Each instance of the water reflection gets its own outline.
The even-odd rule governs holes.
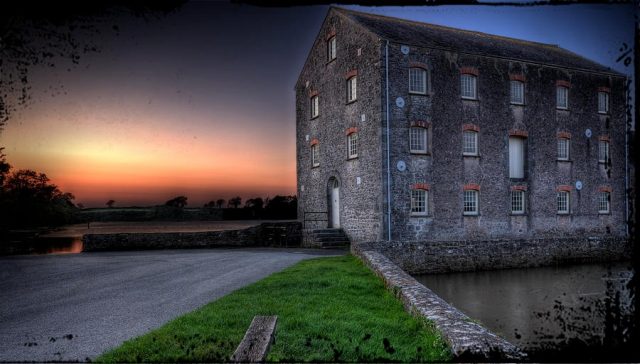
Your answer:
[[[82,238],[80,236],[76,237],[40,237],[33,239],[11,242],[3,245],[0,251],[0,255],[33,254],[31,255],[54,254],[70,254],[82,252],[83,248]]]
[[[571,352],[571,361],[579,360],[574,351],[579,351],[578,355],[583,354],[582,360],[594,359],[594,350],[608,362],[613,358],[605,353],[614,350],[620,355],[620,345],[630,346],[628,342],[633,308],[631,293],[628,284],[632,276],[631,263],[615,263],[611,264],[589,264],[568,266],[461,273],[415,276],[418,280],[453,305],[506,339],[541,359],[565,359],[561,351]]]

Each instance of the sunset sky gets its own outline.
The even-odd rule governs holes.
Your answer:
[[[30,77],[34,99],[30,105],[13,116],[0,134],[0,143],[14,168],[30,168],[46,173],[62,190],[74,193],[77,202],[89,206],[102,206],[112,198],[118,206],[159,204],[177,195],[188,195],[190,206],[199,206],[210,200],[240,195],[245,198],[295,193],[295,81],[329,6],[305,6],[281,8],[265,8],[219,2],[188,2],[177,12],[154,20],[120,17],[109,20],[119,28],[119,35],[108,29],[96,36],[102,47],[101,52],[84,55],[76,67],[33,68]],[[623,43],[633,46],[634,9],[632,4],[604,5],[532,6],[345,7],[358,10],[558,45],[626,74],[633,70],[616,61]]]

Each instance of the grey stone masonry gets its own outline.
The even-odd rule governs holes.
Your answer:
[[[450,305],[430,290],[410,276],[394,264],[382,254],[371,250],[355,250],[354,253],[360,257],[375,273],[383,279],[387,287],[404,303],[405,309],[414,315],[432,322],[441,333],[451,349],[456,361],[512,361],[516,360],[520,361],[526,358],[525,354],[515,346],[478,324],[454,307]]]
[[[330,225],[336,219],[352,242],[391,240],[419,241],[432,240],[484,241],[490,239],[527,239],[588,236],[619,237],[627,236],[626,205],[626,77],[557,46],[374,15],[331,7],[295,85],[298,215],[301,220],[307,211],[327,212]],[[424,92],[410,88],[411,72],[424,72]],[[347,101],[347,78],[357,77],[357,100]],[[357,157],[348,156],[347,134],[358,134]],[[475,151],[463,150],[464,133],[475,133]],[[474,190],[476,209],[465,211],[465,190]],[[462,95],[462,79],[473,78],[473,95]],[[328,47],[333,36],[336,40],[336,59],[328,59]],[[318,116],[311,115],[311,97],[319,97]],[[411,149],[410,132],[426,146]],[[567,105],[559,105],[556,99],[566,91]],[[318,148],[316,164],[312,163],[312,146]],[[511,98],[512,86],[520,93],[519,99]],[[559,203],[558,196],[569,196]],[[606,107],[600,108],[602,96]]]
[[[475,240],[439,241],[402,241],[359,243],[357,249],[365,249],[378,251],[404,270],[412,274],[456,272],[544,266],[556,264],[579,263],[626,260],[631,258],[631,242],[625,238],[610,237],[606,238],[592,237],[557,237],[555,238]]]

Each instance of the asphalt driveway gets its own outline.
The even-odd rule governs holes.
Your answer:
[[[64,255],[0,257],[0,361],[84,361],[95,357],[128,339],[145,333],[180,315],[304,259],[321,256],[343,254],[344,252],[295,249],[265,249],[175,250],[91,253]]]

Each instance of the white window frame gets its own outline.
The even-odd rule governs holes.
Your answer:
[[[327,42],[327,50],[328,62],[335,60],[337,57],[337,39],[335,35],[334,34]]]
[[[357,132],[353,132],[347,136],[347,140],[348,158],[349,159],[357,158],[358,156],[358,134]]]
[[[524,96],[524,82],[516,80],[511,80],[510,83],[510,100],[511,104],[522,105],[523,105],[525,101]]]
[[[470,74],[461,74],[460,81],[461,79],[461,98],[466,99],[473,100],[477,100],[477,76]]]
[[[569,108],[568,102],[569,88],[564,86],[557,86],[556,89],[556,108],[565,110]]]
[[[514,214],[525,214],[526,205],[525,202],[525,191],[521,190],[512,190],[511,193],[511,213]]]
[[[557,191],[556,200],[557,214],[564,215],[571,213],[570,212],[570,200],[571,200],[569,191]]]
[[[412,216],[424,216],[428,215],[429,210],[428,206],[429,196],[428,191],[423,189],[412,189],[410,192],[410,201],[411,205],[410,208],[410,212]]]
[[[478,132],[473,130],[463,130],[463,156],[478,156]]]
[[[610,158],[610,142],[606,140],[600,140],[599,142],[598,155],[598,162],[607,164]]]
[[[347,81],[347,103],[349,103],[357,100],[357,76],[351,76]]]
[[[416,94],[426,95],[428,87],[427,78],[427,70],[421,67],[411,67],[409,70],[409,93]],[[418,85],[418,88],[414,87]]]
[[[478,213],[479,209],[478,200],[479,191],[475,190],[464,190],[463,197],[463,215],[474,216],[480,214]],[[474,209],[467,210],[468,207],[472,208]]]
[[[606,191],[600,191],[598,195],[598,213],[601,214],[609,214],[611,210],[610,208],[611,194],[610,192]],[[603,206],[605,207],[603,210]]]
[[[428,133],[428,129],[424,127],[418,126],[411,126],[409,130],[409,135],[410,153],[423,154],[427,154],[429,149],[428,140],[429,142]],[[424,148],[418,148],[422,145],[420,145],[421,143]]]
[[[603,114],[608,114],[610,109],[609,110],[610,100],[610,95],[608,92],[600,91],[598,93],[598,113]]]
[[[311,98],[310,102],[311,108],[311,118],[315,118],[319,116],[319,96],[317,95],[312,97]]]
[[[312,167],[317,167],[320,165],[319,156],[319,144],[315,144],[311,146],[311,151]]]
[[[568,138],[558,138],[557,141],[557,160],[564,161],[568,161],[570,158],[570,139]]]
[[[525,138],[514,136],[509,136],[509,153],[508,157],[509,161],[509,179],[521,179],[525,178],[526,172],[525,164],[526,162],[526,147]],[[513,153],[516,149],[516,142],[521,143],[521,160],[519,161],[515,158],[519,157]]]

